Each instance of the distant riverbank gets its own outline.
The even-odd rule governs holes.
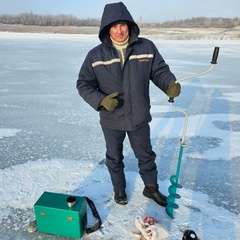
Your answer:
[[[208,39],[231,40],[240,40],[240,25],[239,27],[229,28],[141,28],[140,36],[150,36],[153,38],[169,39],[176,40],[180,40],[203,39]],[[0,32],[8,32],[31,33],[43,33],[66,34],[92,34],[97,35],[100,27],[88,27],[66,26],[29,26],[17,24],[16,25],[6,24],[0,24]]]

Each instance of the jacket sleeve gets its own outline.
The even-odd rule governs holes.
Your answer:
[[[99,85],[92,66],[90,59],[90,54],[88,53],[83,63],[79,72],[78,79],[76,85],[77,88],[80,96],[92,107],[97,111],[99,110],[99,105],[101,101],[106,95],[100,91],[99,90]]]
[[[153,61],[151,74],[151,78],[150,78],[156,86],[160,88],[162,91],[166,93],[169,83],[172,80],[176,80],[176,79],[175,75],[171,72],[169,67],[159,52],[154,44],[153,45],[154,57]]]

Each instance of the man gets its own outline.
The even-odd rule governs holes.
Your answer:
[[[90,50],[85,59],[80,70],[77,82],[77,88],[82,98],[96,110],[100,112],[100,122],[106,143],[106,165],[110,174],[114,192],[114,198],[115,202],[122,205],[127,204],[126,183],[124,171],[123,154],[123,143],[127,133],[132,148],[136,157],[138,160],[139,172],[144,183],[145,187],[143,191],[144,196],[151,198],[161,206],[167,206],[166,196],[159,192],[157,180],[157,168],[155,162],[156,154],[153,152],[150,140],[150,130],[149,123],[151,120],[150,110],[149,79],[159,88],[170,97],[174,98],[180,94],[180,84],[175,82],[176,78],[172,73],[155,46],[150,40],[138,37],[140,31],[138,26],[133,19],[126,7],[121,1],[117,3],[107,4],[104,9],[101,21],[99,36],[101,44]]]

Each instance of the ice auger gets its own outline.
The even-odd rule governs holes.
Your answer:
[[[175,203],[175,199],[179,199],[181,197],[178,193],[177,195],[177,189],[182,187],[181,183],[180,185],[179,183],[179,179],[181,164],[182,159],[183,149],[186,146],[185,141],[186,129],[187,131],[188,117],[187,112],[181,109],[176,108],[173,106],[174,98],[170,97],[168,101],[170,105],[171,109],[175,110],[174,111],[183,113],[185,116],[184,126],[182,134],[180,141],[180,148],[177,165],[176,174],[171,176],[170,178],[170,182],[171,184],[168,189],[169,195],[167,198],[167,205],[165,209],[167,214],[172,218],[174,218],[173,214],[174,210],[175,209],[179,208],[178,204]],[[198,73],[176,80],[176,83],[189,79],[197,77],[206,74],[212,70],[217,62],[218,55],[219,51],[219,47],[215,47],[213,54],[211,63],[211,67],[206,71]]]

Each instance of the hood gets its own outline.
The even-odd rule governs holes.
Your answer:
[[[102,15],[100,28],[99,32],[99,36],[100,41],[104,42],[109,41],[109,29],[112,24],[119,21],[123,21],[127,23],[129,28],[129,34],[131,39],[131,36],[138,36],[140,32],[138,25],[136,24],[127,8],[126,7],[122,2],[117,2],[119,3],[106,4]]]

